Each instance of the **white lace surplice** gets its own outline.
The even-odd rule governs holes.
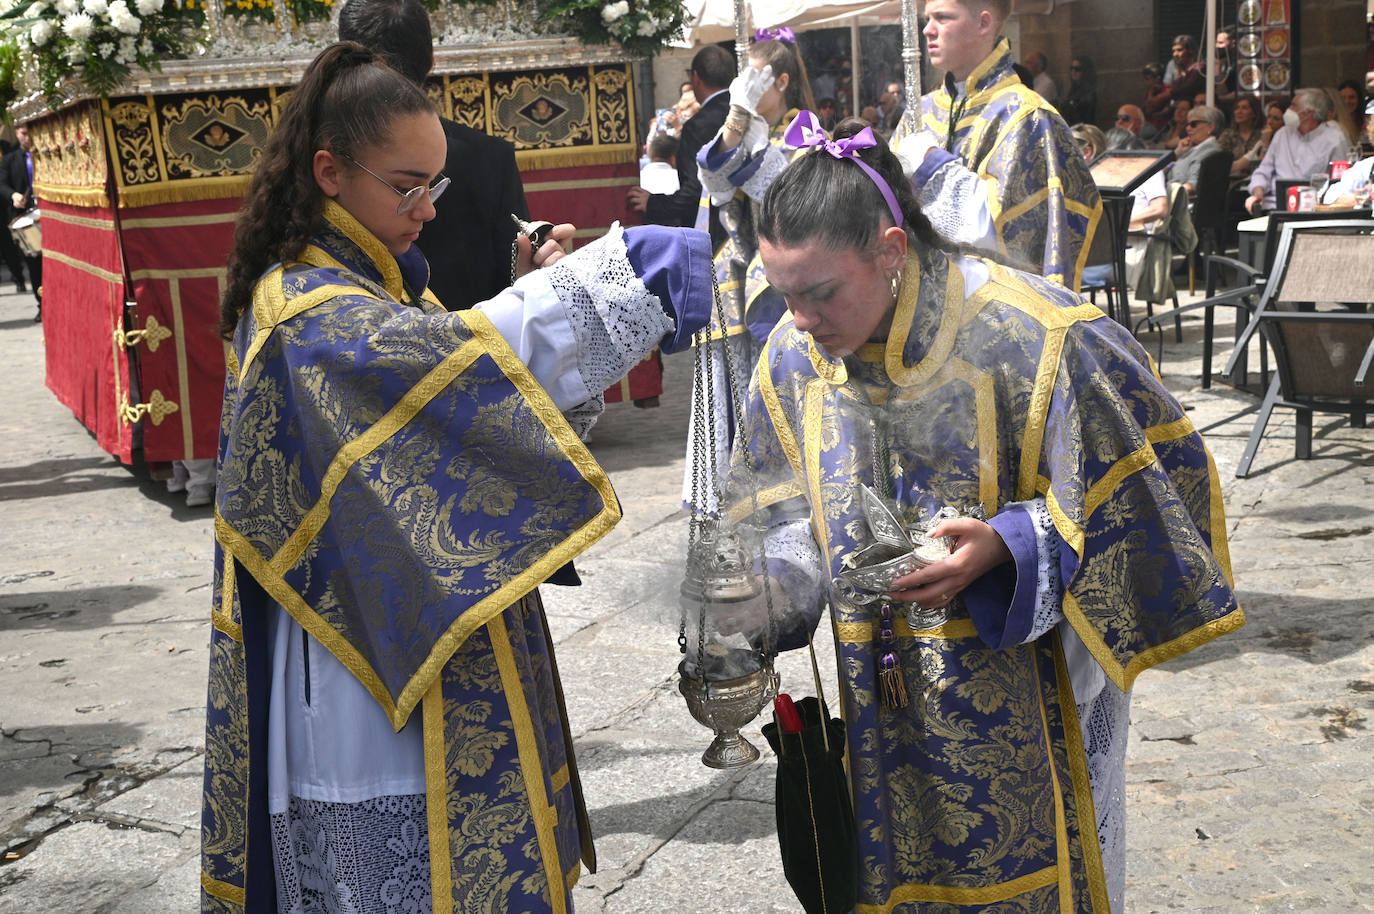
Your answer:
[[[272,679],[268,719],[268,794],[279,909],[286,914],[423,914],[432,910],[422,726],[416,714],[398,734],[363,685],[279,605],[271,622]],[[601,390],[627,374],[675,325],[633,272],[619,227],[608,234],[552,267],[524,276],[514,287],[477,306],[509,344],[580,435],[591,427],[602,409]]]

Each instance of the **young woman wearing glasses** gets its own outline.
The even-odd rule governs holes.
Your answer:
[[[203,831],[202,909],[387,911],[566,910],[581,861],[594,859],[551,647],[536,586],[547,580],[576,581],[568,562],[619,520],[618,503],[605,475],[578,439],[600,409],[600,392],[658,345],[672,350],[703,324],[711,303],[710,248],[705,232],[657,227],[612,232],[565,258],[558,244],[573,228],[562,226],[538,252],[520,240],[519,267],[544,266],[474,310],[448,313],[427,292],[428,265],[414,242],[446,186],[444,132],[425,92],[355,43],[339,43],[321,52],[292,93],[255,173],[236,233],[222,309],[223,331],[232,344],[221,429]]]

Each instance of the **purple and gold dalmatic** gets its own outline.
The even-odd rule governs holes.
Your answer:
[[[621,514],[608,480],[529,372],[480,312],[449,315],[434,301],[418,297],[384,247],[341,208],[327,201],[324,228],[298,262],[275,269],[260,281],[232,345],[222,420],[215,533],[217,545],[202,837],[202,911],[276,910],[266,794],[267,619],[277,603],[366,685],[398,731],[414,713],[423,723],[434,911],[566,912],[582,861],[595,866],[550,643],[534,587],[611,528]]]
[[[1204,443],[1128,332],[1058,284],[988,263],[992,279],[966,298],[962,275],[943,255],[930,253],[926,262],[908,259],[890,337],[842,361],[828,359],[788,321],[772,333],[752,383],[745,421],[762,496],[780,516],[809,516],[831,579],[844,557],[871,541],[857,492],[883,472],[908,523],[920,507],[984,508],[992,515],[1008,503],[1044,498],[1060,543],[1064,615],[1115,686],[1126,691],[1140,672],[1244,624],[1232,592],[1219,479]],[[1061,643],[1055,630],[1029,643],[991,647],[962,608],[936,629],[914,631],[899,620],[895,641],[910,703],[892,710],[879,701],[877,609],[831,600],[860,845],[860,912],[1108,912],[1107,895],[1085,754]],[[890,460],[874,461],[874,408],[888,419]]]
[[[944,141],[950,132],[951,115],[958,115],[953,128],[954,152],[987,186],[991,212],[1001,251],[1055,281],[1077,290],[1102,210],[1099,192],[1064,122],[1047,101],[1025,86],[1012,68],[1014,61],[1009,42],[1003,37],[989,56],[971,72],[967,82],[967,105],[956,103],[942,86],[921,97],[920,124]],[[894,147],[906,130],[905,121],[894,134]]]

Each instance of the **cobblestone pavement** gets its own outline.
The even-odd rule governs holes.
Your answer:
[[[44,386],[44,340],[28,297],[0,294],[0,363],[7,364],[0,460],[0,912],[192,912],[196,907],[198,819],[211,555],[211,516],[105,454]],[[1374,911],[1374,606],[1374,433],[1318,416],[1313,460],[1292,459],[1292,417],[1276,416],[1248,480],[1233,478],[1257,400],[1234,388],[1198,389],[1200,323],[1186,323],[1184,343],[1165,345],[1164,376],[1206,434],[1221,470],[1237,585],[1250,622],[1244,629],[1147,674],[1136,685],[1128,760],[1129,864],[1127,914]],[[686,531],[679,501],[689,360],[678,355],[667,362],[669,392],[655,411],[614,405],[594,432],[592,448],[610,472],[626,512],[623,523],[580,561],[585,587],[545,589],[600,858],[600,872],[584,875],[574,895],[579,913],[799,912],[780,876],[773,822],[771,756],[743,769],[719,773],[698,763],[709,733],[691,720],[674,686],[676,590]],[[788,655],[779,662],[785,690],[810,693],[804,658]]]

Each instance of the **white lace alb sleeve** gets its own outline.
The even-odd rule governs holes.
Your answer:
[[[965,166],[962,161],[955,159],[938,168],[917,194],[918,204],[939,234],[949,240],[994,252],[999,250],[996,228],[992,218],[987,188],[983,181]]]
[[[792,151],[789,147],[781,147],[769,144],[762,152],[762,161],[752,175],[742,184],[742,188],[749,197],[756,202],[761,202],[771,184],[790,162]]]
[[[1035,534],[1037,561],[1037,575],[1033,621],[1027,641],[1034,641],[1063,620],[1062,605],[1064,589],[1060,571],[1060,539],[1045,501],[1043,497],[1022,502],[1007,504],[1004,508],[1016,507],[1026,511]]]
[[[628,260],[622,228],[615,224],[607,235],[577,250],[549,268],[537,270],[521,278],[514,287],[477,306],[503,336],[562,411],[583,413],[606,387],[623,377],[676,327],[657,297],[648,291]]]

